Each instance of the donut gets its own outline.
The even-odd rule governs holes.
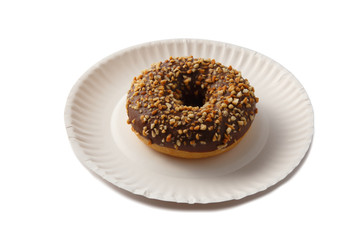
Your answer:
[[[254,93],[254,89],[250,84],[248,80],[243,78],[241,73],[231,67],[227,67],[213,59],[196,58],[190,57],[171,57],[165,61],[152,64],[150,68],[142,71],[140,75],[134,78],[127,96],[126,106],[128,117],[128,122],[135,133],[142,141],[158,152],[181,158],[202,158],[214,156],[232,149],[244,136],[249,129],[257,113],[256,104],[258,100]]]

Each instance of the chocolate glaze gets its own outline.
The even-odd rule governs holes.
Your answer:
[[[243,78],[240,73],[230,67],[226,67],[214,60],[206,60],[189,57],[187,58],[177,58],[154,64],[150,69],[144,70],[142,74],[135,78],[128,93],[127,108],[129,120],[134,130],[151,143],[170,148],[191,152],[209,152],[229,146],[244,135],[249,128],[257,112],[256,105],[257,99],[254,94],[254,90],[249,84],[248,80]]]

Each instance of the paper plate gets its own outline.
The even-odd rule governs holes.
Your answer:
[[[271,59],[254,51],[230,44],[205,40],[183,39],[174,39],[147,43],[125,49],[106,58],[96,64],[82,76],[72,89],[67,101],[65,112],[65,123],[70,142],[77,157],[85,166],[111,183],[130,192],[154,199],[185,203],[211,203],[239,199],[266,189],[284,179],[302,160],[310,145],[313,133],[313,110],[309,99],[303,87],[289,71]],[[233,150],[218,156],[198,161],[173,158],[156,152],[145,145],[134,135],[126,121],[125,99],[133,77],[139,75],[143,69],[148,68],[153,63],[165,60],[172,56],[189,56],[210,58],[241,71],[243,76],[249,80],[260,100],[257,106],[259,111],[251,128],[242,141]]]

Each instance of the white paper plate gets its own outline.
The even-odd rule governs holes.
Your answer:
[[[152,42],[125,49],[110,56],[99,62],[83,75],[73,88],[68,98],[65,111],[65,124],[71,144],[76,155],[84,165],[111,183],[130,192],[159,200],[190,203],[208,203],[239,199],[266,189],[282,180],[299,164],[307,151],[311,142],[313,133],[313,110],[309,99],[303,87],[291,73],[270,58],[248,49],[224,43],[205,40],[177,39]],[[130,126],[126,124],[125,97],[133,78],[153,63],[164,60],[172,56],[188,56],[212,58],[226,65],[231,65],[242,72],[243,76],[249,80],[256,90],[256,96],[260,98],[258,105],[259,112],[251,128],[243,140],[231,151],[207,160],[193,161],[181,160],[157,153],[143,144],[130,130]]]

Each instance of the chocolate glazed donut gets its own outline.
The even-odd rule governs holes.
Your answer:
[[[248,80],[243,78],[240,72],[231,67],[227,67],[213,60],[191,57],[172,58],[152,65],[150,69],[143,70],[141,75],[135,77],[128,93],[126,106],[129,119],[127,123],[131,124],[133,130],[141,140],[157,151],[173,156],[185,158],[202,158],[217,155],[234,147],[241,139],[249,129],[257,112],[256,103],[259,99],[254,96],[254,88],[250,85]]]

